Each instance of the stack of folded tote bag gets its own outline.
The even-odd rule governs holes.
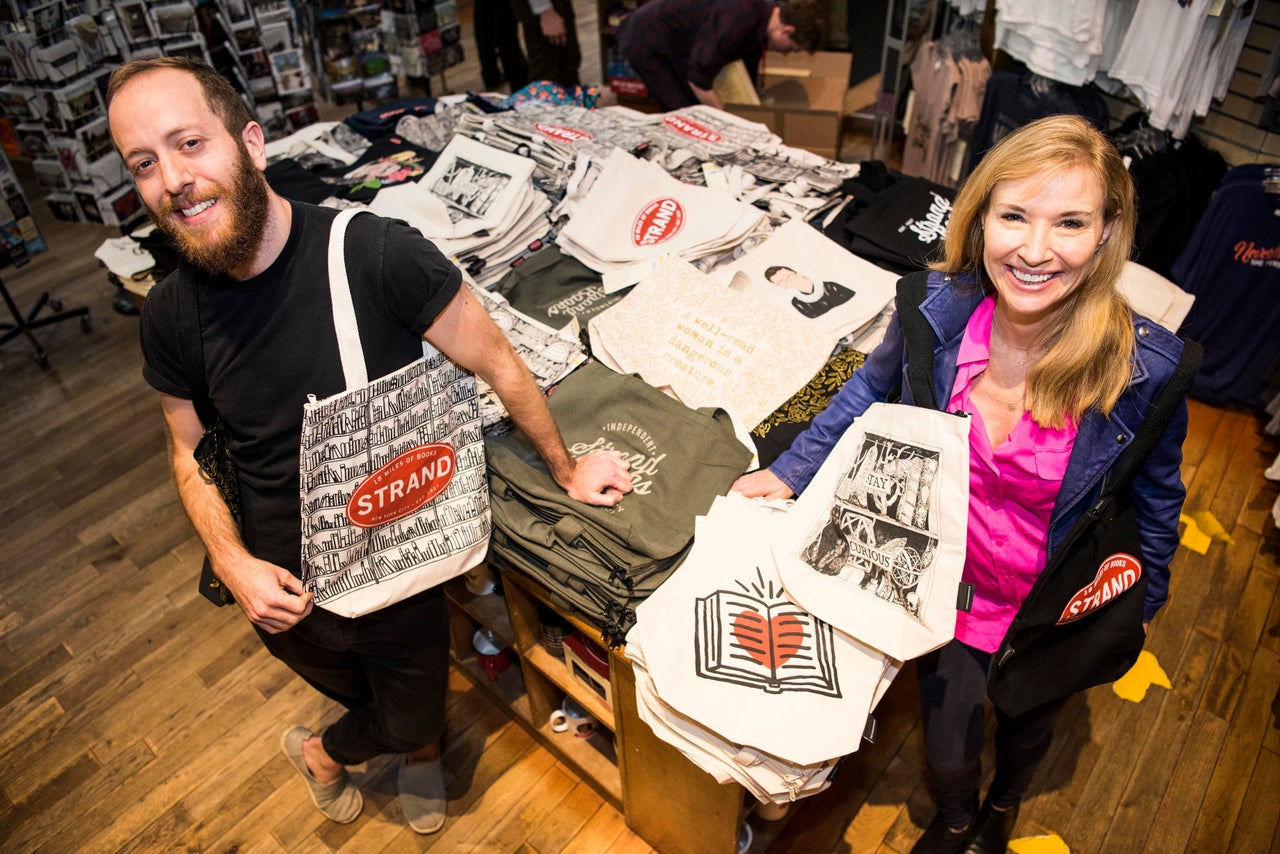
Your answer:
[[[668,389],[688,406],[724,408],[744,434],[812,378],[828,359],[837,337],[812,328],[789,307],[778,307],[727,287],[681,261],[668,261],[636,285],[625,298],[593,319],[588,331],[594,356],[620,372],[637,372],[652,386]]]
[[[539,388],[546,391],[587,360],[586,350],[577,337],[566,330],[554,329],[515,310],[501,294],[485,291],[464,275],[464,279],[474,295],[497,325],[531,373]],[[510,428],[509,416],[500,399],[483,380],[477,379],[482,430],[488,435],[507,432]]]
[[[765,225],[765,213],[716,190],[680,183],[656,165],[615,149],[603,163],[603,170],[577,205],[556,239],[563,249],[597,272],[615,271],[658,256],[674,256],[690,260],[725,252]]]
[[[655,156],[665,168],[675,169],[688,159],[706,160],[750,148],[760,148],[779,145],[782,140],[766,126],[705,105],[697,105],[661,114],[656,117],[651,135],[654,146],[658,149]]]
[[[813,617],[789,598],[772,564],[770,545],[779,514],[764,504],[733,494],[717,500],[707,515],[698,519],[694,547],[680,567],[637,611],[637,624],[628,637],[627,654],[636,673],[638,713],[656,733],[721,782],[735,779],[762,801],[787,802],[823,790],[838,759],[858,748],[870,713],[898,671],[898,663]]]
[[[678,564],[693,538],[693,521],[744,471],[751,453],[735,439],[729,419],[722,411],[694,411],[635,377],[618,374],[592,361],[574,371],[552,391],[547,402],[571,453],[576,456],[599,450],[619,451],[629,461],[633,490],[617,508],[594,507],[572,500],[554,481],[522,432],[486,439],[494,525],[493,552],[542,583],[559,601],[602,627],[602,639],[611,646],[620,643],[635,620],[634,607],[654,591]]]
[[[549,236],[551,201],[530,182],[536,165],[533,159],[493,148],[466,136],[455,136],[430,169],[418,182],[381,190],[369,206],[374,212],[406,221],[432,240],[444,255],[454,258],[483,287],[500,279],[510,260],[525,251],[530,243]]]
[[[531,255],[505,274],[494,286],[494,291],[504,296],[514,309],[553,328],[561,329],[571,325],[585,331],[594,317],[622,299],[624,292],[606,292],[601,275],[562,251],[557,245],[551,244]]]
[[[717,267],[712,275],[736,290],[750,294],[788,315],[796,318],[815,333],[841,338],[858,333],[870,325],[894,298],[898,276],[854,255],[804,222],[791,221],[771,232],[764,241],[731,262]]]

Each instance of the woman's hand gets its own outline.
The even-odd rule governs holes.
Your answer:
[[[734,483],[731,489],[749,498],[786,499],[794,495],[793,491],[775,475],[767,467],[739,477]]]

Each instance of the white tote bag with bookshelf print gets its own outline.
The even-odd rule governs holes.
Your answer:
[[[965,558],[969,485],[969,417],[901,404],[875,403],[850,426],[786,517],[772,546],[782,584],[798,604],[842,631],[898,660],[914,658],[942,645],[954,637],[958,592]]]
[[[343,255],[346,225],[359,210],[351,209],[335,217],[329,245],[329,273],[334,319],[347,389],[341,393],[305,404],[300,452],[303,584],[321,608],[350,618],[373,612],[462,574],[482,561],[488,546],[491,523],[485,457],[475,379],[424,341],[424,357],[379,379],[368,380]]]

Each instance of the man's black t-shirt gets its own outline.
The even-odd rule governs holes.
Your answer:
[[[309,394],[322,399],[345,389],[328,292],[327,247],[334,210],[292,202],[293,220],[286,246],[274,263],[260,275],[238,282],[224,276],[211,277],[185,263],[149,294],[142,313],[141,334],[145,380],[160,392],[189,400],[192,394],[183,355],[177,297],[179,287],[195,288],[210,400],[229,429],[232,455],[240,475],[245,545],[257,556],[298,572],[300,529],[298,454],[303,406]],[[371,380],[401,368],[422,355],[421,337],[457,293],[461,273],[415,230],[401,222],[363,213],[350,222],[346,239],[347,268],[364,353]]]

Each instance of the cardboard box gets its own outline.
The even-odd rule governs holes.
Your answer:
[[[832,160],[839,158],[844,108],[852,57],[850,53],[818,51],[811,55],[801,52],[786,55],[768,51],[761,66],[758,84],[759,105],[725,102],[724,107],[728,112],[766,125],[788,145],[805,149]]]
[[[612,707],[612,696],[607,653],[598,646],[582,637],[579,633],[573,632],[564,637],[564,652],[566,664],[574,678],[586,685],[607,705]]]

